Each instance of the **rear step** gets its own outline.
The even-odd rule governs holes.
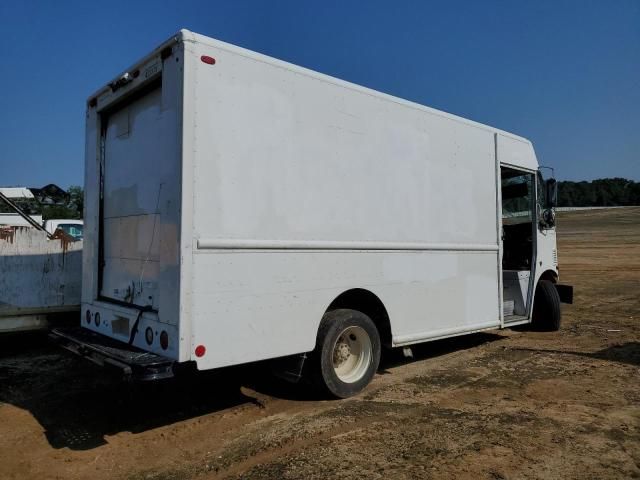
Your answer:
[[[157,354],[150,353],[100,334],[91,331],[81,327],[60,329],[53,329],[49,335],[50,338],[62,347],[99,365],[114,367],[121,370],[126,379],[140,381],[156,380],[174,377],[173,368],[175,361]]]

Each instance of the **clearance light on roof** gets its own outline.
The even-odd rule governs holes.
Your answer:
[[[200,57],[200,58],[202,62],[210,65],[214,65],[216,62],[215,58],[208,56],[204,55]]]

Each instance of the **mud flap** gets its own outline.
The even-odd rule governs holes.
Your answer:
[[[272,374],[282,379],[291,383],[298,383],[303,377],[303,373],[305,362],[307,359],[307,353],[284,357],[273,360],[270,364]]]
[[[560,298],[560,302],[568,304],[573,304],[573,286],[567,285],[555,284],[556,289]]]

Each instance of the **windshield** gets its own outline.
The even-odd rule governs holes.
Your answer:
[[[83,239],[83,224],[59,224],[56,230],[61,230],[68,235],[72,237],[76,240],[80,240]]]

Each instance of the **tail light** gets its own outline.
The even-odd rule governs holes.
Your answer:
[[[163,350],[166,350],[168,347],[169,339],[168,334],[167,332],[163,330],[160,335],[160,345]]]
[[[153,330],[151,327],[147,327],[145,331],[145,339],[148,345],[151,345],[153,342]]]

